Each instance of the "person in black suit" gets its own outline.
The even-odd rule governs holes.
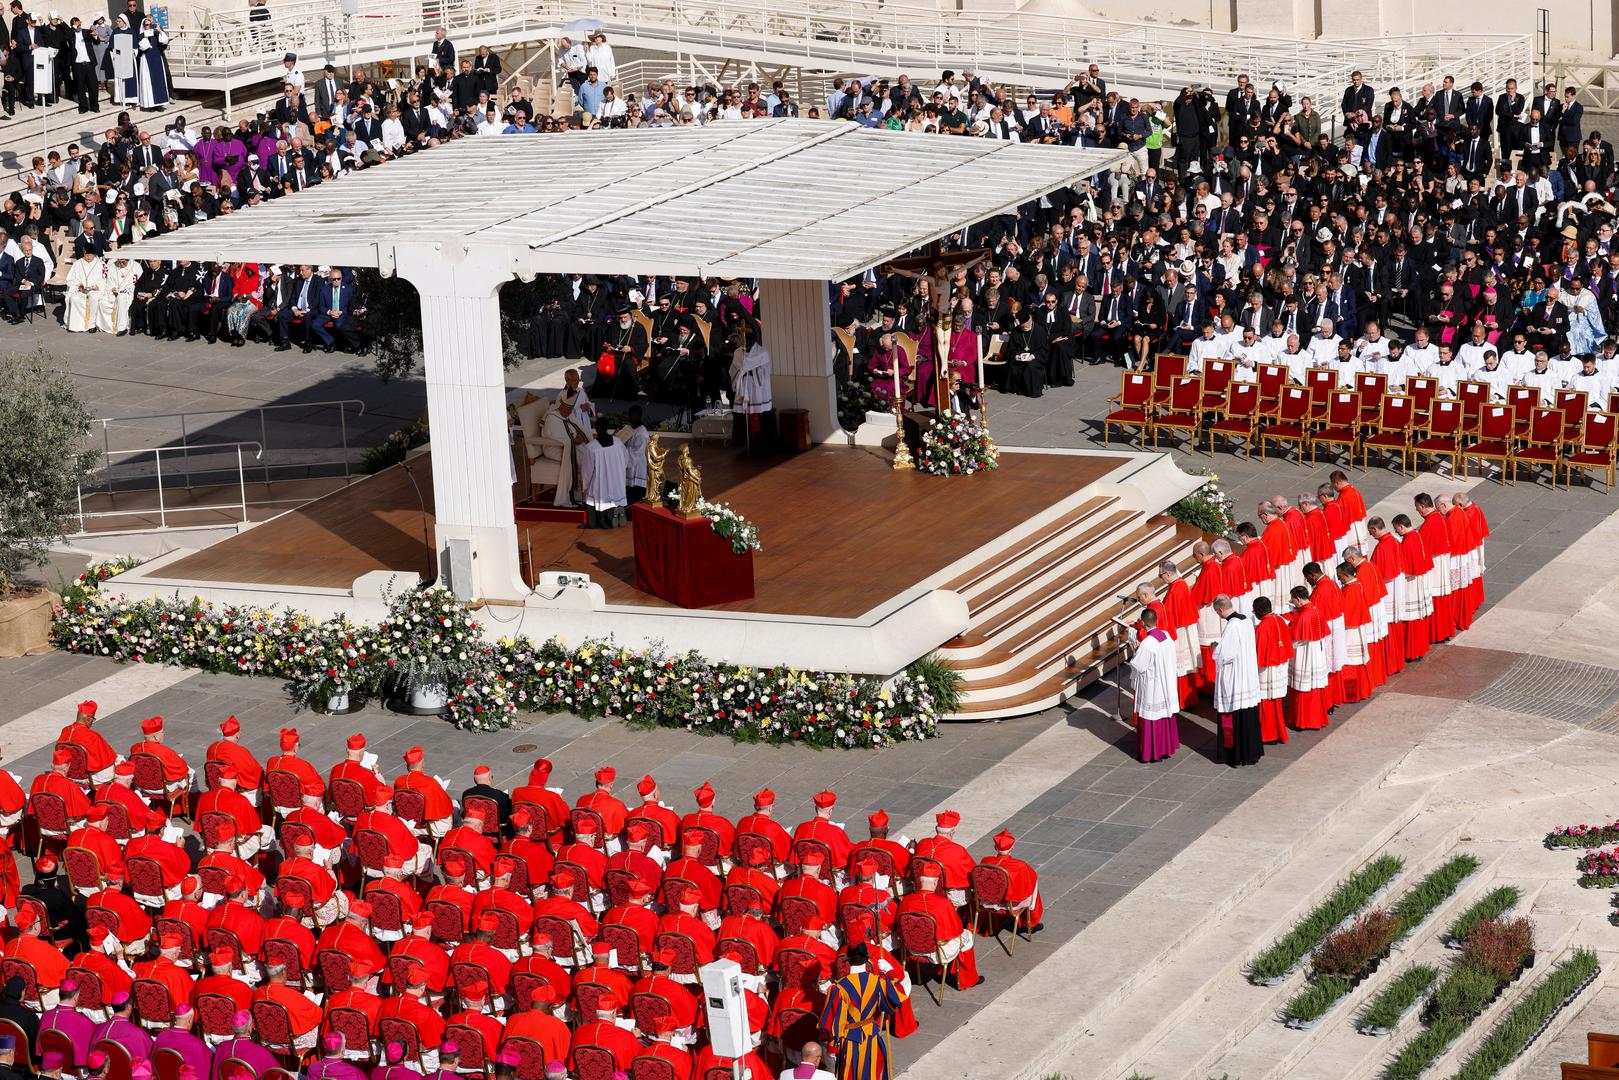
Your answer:
[[[289,305],[292,299],[292,279],[284,274],[280,266],[271,266],[268,272],[269,276],[262,289],[261,306],[252,313],[249,319],[246,335],[251,340],[256,332],[261,333],[266,341],[281,343],[279,318],[281,311]]]
[[[64,49],[71,72],[71,96],[77,101],[79,113],[99,112],[99,85],[96,61],[96,44],[92,31],[82,27],[80,18],[74,17],[71,22]]]
[[[305,127],[313,129],[308,108],[302,94],[298,92],[294,86],[287,84],[284,88],[282,97],[276,103],[271,112],[271,119],[278,124],[302,123]]]
[[[480,45],[473,62],[473,70],[478,76],[481,88],[493,101],[498,93],[499,78],[502,72],[502,64],[499,56],[493,53],[488,45]]]
[[[215,264],[208,269],[190,305],[187,327],[187,341],[193,341],[200,335],[205,336],[210,344],[217,342],[225,323],[225,317],[234,296],[233,282],[230,274],[222,264]]]
[[[313,350],[309,343],[310,325],[319,306],[321,282],[313,277],[313,267],[306,264],[299,266],[297,277],[290,282],[286,300],[281,306],[277,320],[279,342],[276,351],[290,350],[294,333],[297,333],[302,351],[307,353]]]
[[[1491,136],[1495,112],[1494,104],[1483,92],[1482,82],[1474,81],[1470,87],[1469,94],[1464,101],[1462,116],[1470,131],[1475,125],[1484,138],[1488,140]]]
[[[12,0],[9,6],[12,15],[10,53],[5,74],[12,77],[17,99],[25,106],[30,108],[34,105],[32,52],[34,45],[34,30],[20,0]]]
[[[434,41],[430,51],[434,67],[442,71],[454,71],[456,62],[456,51],[454,45],[448,40],[444,28],[434,30]]]
[[[1522,150],[1526,142],[1525,130],[1529,112],[1529,101],[1517,91],[1516,79],[1507,79],[1505,91],[1498,96],[1495,103],[1496,129],[1504,167],[1511,162],[1512,156]]]
[[[18,256],[0,255],[0,298],[4,301],[7,318],[14,324],[20,324],[29,309],[33,307],[42,295],[45,278],[44,260],[34,250],[34,236],[25,233],[20,240]]]
[[[375,118],[371,104],[368,102],[361,105],[361,112],[360,119],[353,124],[353,129],[359,141],[364,142],[369,149],[381,150],[381,122]]]
[[[1558,137],[1561,148],[1578,147],[1582,138],[1581,126],[1583,117],[1583,106],[1576,99],[1576,89],[1571,86],[1565,88],[1562,109],[1558,122]]]
[[[1457,134],[1465,132],[1466,128],[1461,118],[1463,105],[1462,96],[1455,88],[1453,76],[1444,76],[1442,89],[1434,96],[1432,104],[1432,119],[1435,126],[1439,131]]]
[[[1362,72],[1358,70],[1352,72],[1350,85],[1346,89],[1341,100],[1341,109],[1350,131],[1356,136],[1357,142],[1364,142],[1364,133],[1369,127],[1369,120],[1358,120],[1358,114],[1364,113],[1367,119],[1372,115],[1375,105],[1375,94],[1371,86],[1365,83]]]
[[[1545,349],[1550,355],[1557,355],[1566,341],[1569,328],[1568,308],[1559,300],[1559,291],[1555,285],[1547,289],[1546,298],[1534,306],[1523,327],[1530,342],[1538,349]]]
[[[1490,170],[1492,163],[1491,145],[1487,135],[1475,124],[1470,124],[1467,137],[1458,148],[1460,153],[1459,169],[1470,179],[1482,179]]]

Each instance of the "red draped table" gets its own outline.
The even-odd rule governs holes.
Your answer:
[[[755,595],[752,551],[737,556],[728,540],[715,533],[707,517],[687,519],[665,507],[638,504],[631,508],[636,589],[685,608],[699,608],[752,599]]]

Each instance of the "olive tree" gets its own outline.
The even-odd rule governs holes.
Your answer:
[[[41,349],[31,353],[0,354],[0,598],[9,595],[19,572],[46,564],[49,543],[63,535],[76,509],[77,486],[87,479],[100,454],[86,445],[91,418],[70,375]]]

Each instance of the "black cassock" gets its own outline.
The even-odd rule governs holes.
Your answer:
[[[998,368],[1000,375],[1000,390],[1029,397],[1041,397],[1043,393],[1047,346],[1043,330],[1037,325],[1028,330],[1019,328],[1008,335],[1000,354],[1006,363]]]

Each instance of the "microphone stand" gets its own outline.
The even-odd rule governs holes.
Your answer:
[[[430,540],[424,499],[419,485],[414,476],[412,465],[407,460],[400,463],[412,485],[417,497],[420,511],[424,545],[427,556],[428,573],[423,582],[425,586],[437,578],[437,562],[436,553]]]

